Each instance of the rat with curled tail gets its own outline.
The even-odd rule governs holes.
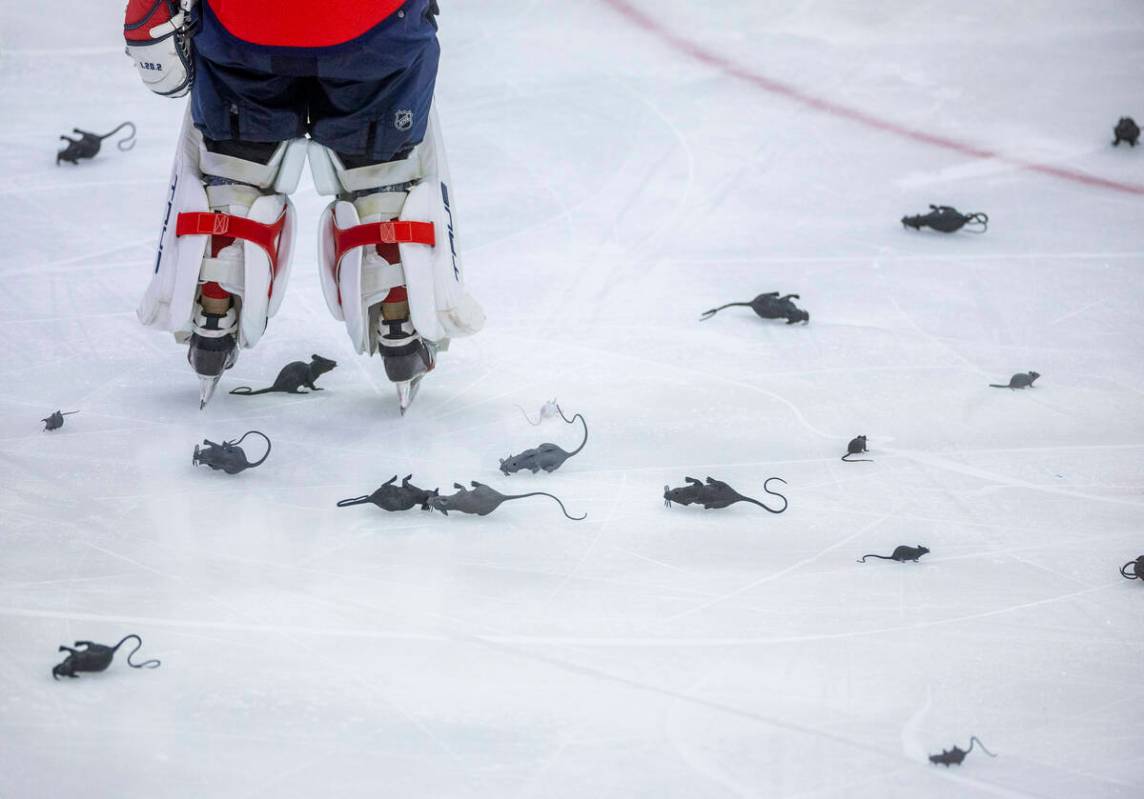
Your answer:
[[[546,443],[500,460],[500,470],[506,476],[525,469],[535,474],[541,469],[550,473],[561,467],[567,459],[582,451],[588,439],[588,430],[585,418],[577,412],[570,421],[558,407],[559,416],[567,423],[572,424],[579,418],[584,428],[584,437],[582,443],[574,450],[569,452],[552,443]]]
[[[272,445],[270,439],[260,431],[250,430],[236,441],[224,441],[221,445],[204,439],[202,447],[195,446],[192,461],[193,466],[204,464],[214,470],[222,470],[228,474],[234,475],[247,469],[259,466],[266,460],[270,453]],[[259,436],[266,441],[267,449],[262,458],[255,462],[248,462],[243,449],[239,445],[245,438],[252,434]]]
[[[49,431],[58,429],[62,427],[64,423],[64,416],[78,413],[78,411],[72,412],[64,412],[58,410],[41,420],[44,424],[44,431]]]
[[[722,509],[738,502],[745,502],[756,505],[773,514],[780,514],[788,508],[788,502],[785,496],[769,489],[769,482],[776,480],[785,484],[786,480],[776,477],[768,478],[764,483],[764,492],[783,499],[784,505],[778,510],[769,507],[760,501],[741,495],[726,483],[707,476],[705,484],[694,477],[686,477],[687,486],[674,488],[665,485],[663,495],[665,507],[670,507],[673,502],[684,505],[699,504],[706,509]]]
[[[1021,389],[1034,387],[1033,384],[1041,375],[1033,370],[1026,373],[1018,373],[1013,375],[1008,385],[998,384],[988,384],[992,387],[998,388]]]
[[[860,435],[850,441],[847,446],[847,453],[842,456],[841,460],[847,462],[873,462],[872,459],[852,459],[851,456],[867,452],[867,435]]]
[[[939,765],[944,765],[948,768],[951,765],[961,765],[965,758],[973,749],[975,744],[979,745],[982,750],[990,757],[994,758],[997,756],[989,751],[977,737],[973,736],[970,741],[968,749],[964,750],[955,745],[951,750],[943,750],[941,754],[929,755],[929,759],[932,764]]]
[[[881,559],[892,560],[899,562],[905,562],[907,561],[918,562],[919,558],[930,552],[927,547],[919,545],[915,547],[911,547],[906,545],[898,545],[890,556],[885,556],[874,554],[870,554],[864,555],[861,559],[855,562],[863,563],[870,557]]]
[[[249,396],[275,392],[298,394],[310,393],[301,391],[302,386],[316,392],[324,390],[314,385],[314,381],[337,366],[336,361],[314,354],[310,363],[299,361],[291,362],[281,369],[272,386],[264,389],[254,390],[246,386],[241,386],[229,391],[231,395]]]
[[[503,502],[535,496],[543,496],[551,498],[558,504],[566,517],[572,520],[582,520],[586,518],[586,514],[577,517],[569,514],[560,499],[551,494],[543,492],[534,492],[518,495],[503,495],[488,486],[476,481],[471,481],[472,491],[457,483],[453,485],[459,491],[455,494],[430,497],[428,501],[430,507],[447,515],[449,511],[454,510],[463,513],[485,516],[496,510]]]
[[[120,151],[131,150],[135,143],[135,126],[132,122],[128,121],[121,124],[107,134],[101,135],[75,128],[73,132],[79,135],[79,139],[71,138],[63,134],[59,138],[67,143],[64,149],[58,152],[56,161],[57,167],[62,160],[77,165],[80,159],[92,159],[99,153],[102,141],[114,135],[124,128],[130,128],[129,133],[116,143]]]
[[[940,206],[931,204],[929,213],[903,217],[901,221],[904,227],[909,227],[919,230],[925,226],[944,233],[952,233],[968,225],[967,232],[982,233],[988,228],[988,217],[986,213],[979,212],[964,214],[949,206]]]
[[[400,486],[394,485],[398,475],[394,475],[371,494],[364,496],[342,500],[337,503],[338,508],[371,503],[384,510],[393,512],[408,510],[419,505],[422,511],[430,510],[429,499],[439,495],[438,488],[431,491],[418,488],[410,482],[412,475],[406,475]]]
[[[112,647],[87,641],[76,641],[73,648],[60,645],[59,651],[69,653],[65,660],[53,667],[52,672],[53,680],[62,676],[77,678],[77,672],[102,672],[110,666],[117,651],[126,641],[133,639],[137,642],[135,647],[127,656],[128,665],[133,668],[154,668],[159,666],[161,661],[153,659],[137,664],[130,659],[142,646],[142,639],[137,634],[129,634]]]

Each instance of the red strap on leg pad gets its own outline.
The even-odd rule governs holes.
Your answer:
[[[277,221],[271,224],[260,223],[241,216],[212,212],[183,212],[178,215],[176,227],[176,236],[195,235],[224,236],[251,242],[261,247],[268,255],[273,273],[277,274],[280,238],[285,224],[286,214],[284,209]]]
[[[424,222],[396,220],[359,225],[344,229],[339,228],[333,221],[333,232],[335,247],[335,262],[339,262],[344,254],[349,250],[358,247],[382,244],[416,243],[434,247],[436,243],[434,226],[432,222]]]

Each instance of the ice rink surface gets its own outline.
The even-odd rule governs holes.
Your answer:
[[[453,344],[404,420],[378,361],[357,357],[321,299],[313,252],[320,199],[307,178],[295,198],[302,221],[289,296],[260,345],[242,356],[204,413],[182,347],[137,323],[134,310],[148,278],[182,103],[150,96],[121,51],[122,2],[4,3],[0,7],[0,332],[0,798],[49,797],[611,797],[1052,797],[1140,797],[1144,786],[1144,585],[1119,578],[1119,565],[1144,553],[1144,149],[1109,146],[1118,116],[1144,117],[1144,6],[1136,2],[916,2],[627,0],[444,2],[439,100],[450,150],[469,282],[490,316],[485,333]],[[551,490],[588,521],[566,522],[546,500],[519,501],[486,518],[334,506],[407,473],[428,487],[480,480],[511,493]],[[552,397],[590,421],[587,449],[554,475],[501,477],[497,459],[549,439],[571,449],[579,432],[555,422],[531,429],[519,414]],[[113,642],[134,631],[163,666],[52,682],[57,645],[80,639]],[[663,508],[662,486],[712,474],[755,496],[770,475],[786,479],[791,510]],[[267,465],[233,478],[190,465],[193,445],[255,428],[275,440]],[[127,118],[139,124],[139,145],[77,166],[54,166],[55,136],[77,126],[102,132]],[[317,352],[340,362],[315,396],[227,397],[234,385],[268,385],[282,365]],[[699,324],[702,309],[772,290],[801,293],[810,326],[765,323],[740,308]],[[990,214],[983,236],[904,231],[897,219],[932,202]],[[949,771],[925,759],[974,735],[993,750]],[[920,543],[933,551],[917,565],[854,559]],[[840,464],[846,441],[867,433],[874,463]],[[1029,368],[1044,374],[1033,392],[986,388]],[[37,421],[57,408],[81,411],[51,435]]]

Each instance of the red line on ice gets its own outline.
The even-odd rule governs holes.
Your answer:
[[[1068,168],[1024,160],[961,141],[911,128],[835,102],[816,97],[790,85],[768,78],[717,54],[674,32],[626,0],[601,0],[634,25],[655,36],[677,51],[769,93],[781,96],[821,112],[849,120],[861,125],[915,141],[980,159],[994,159],[1030,171],[1085,185],[1104,188],[1135,195],[1144,195],[1144,186],[1104,178]]]

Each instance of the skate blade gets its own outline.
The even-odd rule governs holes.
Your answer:
[[[214,395],[216,389],[221,376],[215,377],[205,377],[199,376],[200,388],[200,411],[204,409]]]
[[[424,375],[421,375],[411,380],[395,383],[398,395],[400,412],[403,417],[411,405],[417,394]]]

